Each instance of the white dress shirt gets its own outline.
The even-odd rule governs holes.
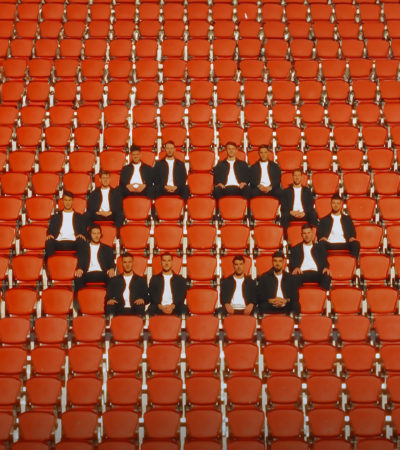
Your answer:
[[[130,308],[131,307],[130,300],[130,284],[133,277],[133,273],[130,275],[123,275],[123,276],[125,283],[125,288],[123,292],[124,307],[126,308]]]
[[[163,306],[170,305],[173,303],[173,298],[171,286],[172,274],[168,275],[163,275],[164,283],[164,289],[163,291],[161,303]]]
[[[76,239],[75,233],[73,225],[73,217],[74,211],[68,212],[63,211],[62,214],[63,219],[59,234],[57,238],[58,241],[75,241]]]
[[[304,258],[301,267],[300,267],[302,271],[318,271],[318,268],[314,259],[311,253],[311,251],[313,247],[312,242],[310,245],[304,244],[303,245],[303,250]]]
[[[341,215],[336,215],[332,214],[331,216],[333,220],[332,228],[328,238],[328,242],[331,243],[345,243],[346,241],[345,237],[344,236],[343,228],[341,222]]]
[[[269,162],[267,161],[261,162],[260,160],[261,173],[260,184],[265,187],[267,187],[271,185],[271,183],[268,171],[268,166]]]
[[[130,180],[130,184],[143,184],[141,173],[140,174],[141,163],[136,163],[138,164],[133,164],[133,170],[132,175]]]
[[[281,285],[282,281],[283,273],[282,273],[279,275],[275,274],[275,278],[276,277],[278,282],[277,287],[276,297],[283,298],[284,298]]]
[[[301,199],[302,187],[296,187],[294,186],[293,188],[294,194],[293,211],[301,212],[305,212],[304,211]]]
[[[89,265],[88,272],[98,271],[102,271],[98,258],[98,254],[100,246],[100,244],[98,244],[90,243],[89,247],[90,261]]]
[[[175,160],[173,159],[166,159],[166,161],[168,165],[168,171],[167,186],[174,186],[173,172]]]
[[[230,304],[233,309],[243,310],[247,305],[243,296],[243,283],[245,279],[244,277],[240,278],[234,276],[235,284],[235,288],[232,299]]]
[[[226,185],[229,186],[239,186],[239,183],[236,177],[235,170],[234,172],[234,167],[235,161],[227,161],[229,165],[229,170]]]
[[[101,188],[100,190],[102,198],[100,209],[100,211],[107,212],[111,211],[110,210],[109,193],[110,195],[110,187],[106,187],[108,188]]]

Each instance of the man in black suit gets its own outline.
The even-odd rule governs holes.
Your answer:
[[[328,266],[326,250],[324,246],[318,243],[313,245],[313,234],[311,225],[305,223],[302,227],[302,234],[303,242],[297,245],[292,248],[289,257],[289,269],[292,274],[298,276],[300,281],[300,285],[307,282],[318,282],[321,288],[325,290],[329,289],[331,280]]]
[[[250,167],[250,175],[251,195],[252,197],[263,196],[272,196],[280,200],[282,195],[281,182],[281,171],[278,164],[269,160],[270,152],[267,146],[262,145],[259,149],[259,161],[254,164]]]
[[[130,163],[122,168],[120,175],[120,191],[123,198],[129,196],[144,196],[149,198],[153,198],[153,168],[146,164],[141,162],[141,152],[140,148],[136,146],[132,146],[130,150]]]
[[[119,228],[122,226],[124,219],[121,194],[119,189],[114,189],[110,187],[110,183],[111,177],[109,172],[105,170],[101,170],[99,175],[100,175],[101,186],[95,189],[89,196],[87,203],[87,220],[90,225],[94,222],[113,221],[116,227]]]
[[[46,258],[50,257],[57,251],[77,251],[83,247],[85,243],[86,225],[86,221],[84,215],[74,212],[72,207],[73,201],[73,195],[71,192],[65,191],[62,198],[63,206],[63,210],[56,213],[51,217],[48,227],[45,248],[45,252]]]
[[[115,276],[113,248],[100,243],[101,235],[101,228],[97,225],[93,225],[90,229],[90,242],[86,242],[77,253],[78,259],[78,267],[75,273],[75,290],[77,291],[83,288],[86,283],[103,283],[107,284],[109,280]]]
[[[272,263],[273,265],[272,269],[260,276],[257,288],[257,294],[259,311],[261,314],[282,313],[288,314],[291,313],[299,313],[298,292],[298,281],[297,277],[288,273],[283,270],[284,262],[284,256],[281,251],[277,251],[273,255]]]
[[[106,314],[121,315],[145,315],[145,305],[149,302],[147,282],[144,277],[136,276],[133,271],[133,263],[134,257],[130,254],[124,254],[122,258],[123,273],[111,279],[107,286],[106,299]]]
[[[318,226],[318,218],[314,206],[314,202],[313,195],[310,189],[307,187],[302,186],[302,171],[299,169],[295,169],[292,174],[293,183],[290,187],[286,188],[283,192],[281,207],[281,223],[284,228],[287,229],[291,221],[305,221],[314,226]]]
[[[317,236],[320,243],[328,250],[343,250],[348,249],[354,257],[358,258],[360,250],[360,244],[356,239],[356,232],[352,220],[349,216],[342,213],[342,207],[343,203],[341,197],[336,194],[332,196],[331,203],[331,214],[328,215],[321,219],[317,231]]]
[[[185,200],[189,197],[190,193],[188,186],[186,185],[187,177],[186,169],[183,162],[175,158],[175,145],[173,141],[169,141],[165,143],[165,158],[156,162],[154,169],[155,198],[165,195],[170,195],[179,196]]]
[[[179,275],[173,274],[172,267],[173,258],[171,254],[166,253],[161,256],[161,261],[162,273],[152,276],[149,286],[150,300],[150,305],[148,311],[149,315],[165,314],[168,315],[174,314],[179,316],[179,315],[188,313],[188,308],[184,303],[186,298],[187,284],[186,279]]]
[[[221,280],[220,299],[222,305],[220,313],[225,314],[240,314],[249,315],[255,312],[257,299],[256,284],[254,280],[249,276],[245,276],[244,272],[245,268],[245,261],[243,255],[236,255],[233,259],[234,274]]]
[[[249,181],[249,169],[247,163],[236,158],[237,150],[237,145],[233,142],[228,142],[226,145],[227,156],[226,160],[221,161],[215,166],[213,171],[214,177],[214,187],[213,196],[217,199],[226,196],[241,196],[247,198],[249,197],[249,189],[248,185]]]

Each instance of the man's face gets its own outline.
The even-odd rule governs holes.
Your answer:
[[[261,147],[259,150],[259,156],[261,161],[264,162],[268,161],[268,157],[269,153],[268,149],[265,147]]]
[[[99,243],[101,238],[101,230],[100,230],[96,228],[94,229],[92,229],[90,233],[92,243]]]
[[[340,211],[342,206],[342,201],[339,199],[332,199],[331,202],[331,207],[333,212],[336,213]]]
[[[133,150],[135,151],[131,152],[131,159],[134,164],[136,164],[140,162],[141,160],[141,152],[137,150]]]
[[[226,148],[227,154],[229,158],[234,158],[236,155],[237,151],[237,147],[231,144],[230,144],[226,146]]]
[[[233,265],[234,271],[236,275],[241,276],[244,272],[244,270],[245,266],[244,261],[240,260],[234,260]]]
[[[128,273],[132,272],[133,266],[133,259],[131,256],[127,256],[122,258],[122,263],[123,269],[125,273]]]
[[[175,146],[171,143],[167,143],[165,147],[166,156],[169,157],[169,158],[174,156],[175,150]]]
[[[111,178],[110,174],[106,173],[105,173],[101,175],[100,180],[102,187],[106,187],[105,188],[109,186]]]
[[[294,185],[299,186],[301,184],[302,178],[302,173],[299,171],[295,171],[294,173],[293,171],[292,177]]]
[[[311,228],[306,228],[302,230],[302,235],[303,241],[307,244],[311,242],[312,242],[313,235],[312,230]]]
[[[162,270],[165,272],[169,272],[171,270],[172,266],[172,257],[169,255],[164,255],[166,256],[162,256],[161,261]]]
[[[273,265],[274,272],[279,272],[281,271],[283,267],[284,259],[281,257],[274,257],[272,261],[272,265]]]
[[[64,208],[66,210],[71,210],[73,201],[73,198],[69,196],[65,195],[64,195],[62,199]]]

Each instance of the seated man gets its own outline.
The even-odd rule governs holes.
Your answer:
[[[273,265],[272,269],[260,276],[257,288],[258,305],[260,314],[283,313],[287,314],[292,313],[299,314],[298,291],[298,281],[297,277],[288,273],[283,270],[284,262],[284,256],[281,251],[277,251],[273,255],[272,263]]]
[[[325,290],[329,289],[331,280],[328,265],[326,251],[323,245],[319,244],[313,244],[313,235],[311,225],[307,224],[302,226],[302,234],[303,242],[293,247],[291,250],[289,258],[289,269],[293,275],[298,275],[301,285],[306,282],[318,282],[321,288]]]
[[[75,290],[77,291],[83,288],[86,283],[107,283],[109,279],[115,276],[113,248],[100,243],[101,235],[101,228],[97,225],[93,225],[90,229],[90,243],[86,242],[78,252],[78,267],[75,273]]]
[[[97,221],[113,221],[116,227],[119,228],[123,225],[124,217],[122,206],[122,198],[119,189],[114,189],[110,187],[110,183],[111,177],[109,172],[101,169],[100,174],[100,178],[101,186],[95,189],[90,193],[87,203],[87,218],[90,225]]]
[[[360,250],[360,244],[356,239],[356,232],[352,220],[349,216],[342,213],[342,207],[343,203],[341,197],[336,194],[332,196],[331,203],[331,214],[328,215],[321,219],[317,231],[317,236],[320,243],[328,250],[341,250],[348,249],[354,257],[358,258]]]
[[[73,199],[73,195],[71,192],[65,191],[62,198],[63,206],[63,210],[56,213],[51,217],[48,227],[45,248],[45,252],[46,258],[50,257],[57,251],[78,251],[85,244],[86,222],[84,215],[74,212],[72,207]]]
[[[149,198],[153,198],[153,168],[146,164],[141,162],[141,149],[136,146],[131,146],[130,151],[130,163],[122,168],[120,175],[120,191],[123,198],[129,196],[144,196]]]
[[[152,276],[149,286],[150,300],[150,305],[148,311],[149,315],[165,314],[168,315],[174,314],[175,315],[188,314],[188,307],[184,304],[186,296],[187,284],[186,279],[179,275],[174,274],[172,270],[173,257],[170,253],[166,253],[161,256],[161,261],[162,273]]]
[[[154,168],[154,172],[155,198],[165,195],[172,195],[179,196],[185,200],[189,197],[190,193],[189,188],[186,184],[187,176],[185,165],[183,162],[175,158],[175,145],[173,141],[168,141],[165,145],[165,151],[166,155],[165,158],[156,162]]]
[[[267,146],[263,145],[259,149],[259,161],[254,164],[250,167],[250,175],[251,197],[263,196],[265,195],[272,196],[280,200],[282,195],[281,182],[281,171],[278,164],[269,160],[270,151]]]
[[[145,306],[148,302],[148,288],[145,278],[135,275],[133,271],[133,263],[134,257],[130,254],[124,254],[122,258],[123,273],[111,279],[107,286],[106,299],[106,314],[121,315],[145,315]]]
[[[223,314],[229,314],[242,313],[245,315],[249,315],[255,312],[256,307],[255,307],[257,298],[256,285],[255,281],[249,276],[245,276],[244,272],[245,268],[245,261],[243,255],[236,255],[233,259],[234,274],[221,280],[220,301],[222,305],[221,312]]]
[[[281,207],[281,223],[284,228],[287,229],[291,221],[305,221],[312,225],[317,226],[318,224],[318,218],[314,206],[314,202],[313,195],[310,189],[307,187],[302,186],[302,171],[299,169],[295,169],[292,174],[293,184],[284,190],[283,193]]]
[[[249,181],[249,169],[247,163],[236,158],[237,150],[236,144],[232,142],[227,142],[226,147],[227,156],[226,160],[221,161],[215,166],[213,171],[214,177],[214,189],[213,196],[218,199],[224,196],[241,196],[247,198],[249,197],[249,189],[248,185]]]

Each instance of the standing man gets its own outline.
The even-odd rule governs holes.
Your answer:
[[[177,315],[188,314],[188,307],[184,304],[186,296],[187,287],[187,283],[186,279],[179,275],[174,274],[172,270],[172,265],[173,259],[172,255],[168,253],[164,253],[161,257],[161,261],[162,273],[152,276],[149,286],[150,304],[148,311],[150,315],[164,314],[169,315],[173,314]]]
[[[154,169],[155,199],[163,195],[172,195],[179,196],[185,200],[189,198],[190,192],[188,186],[186,185],[187,175],[185,166],[183,162],[175,158],[175,145],[173,141],[169,141],[165,143],[165,158],[156,162]]]
[[[298,281],[297,277],[288,273],[283,270],[284,262],[284,256],[281,251],[277,251],[273,255],[272,263],[273,265],[272,269],[260,276],[257,291],[259,311],[262,314],[285,313],[283,314],[299,313],[298,292]]]
[[[251,196],[254,197],[267,195],[272,196],[280,200],[282,195],[281,182],[281,172],[279,165],[269,159],[270,153],[271,153],[267,146],[263,145],[259,147],[259,161],[254,164],[250,167],[250,174]]]
[[[285,230],[287,229],[291,221],[305,221],[314,226],[318,226],[318,218],[314,206],[314,199],[311,190],[307,187],[302,186],[302,171],[299,169],[295,169],[292,174],[293,184],[284,190],[283,192],[281,208],[281,223]]]
[[[292,275],[297,275],[300,281],[300,285],[307,282],[315,282],[319,283],[320,287],[325,290],[329,289],[331,280],[330,273],[328,266],[326,250],[324,246],[318,243],[314,245],[313,240],[312,226],[308,224],[304,224],[302,227],[302,236],[303,242],[293,247],[291,250],[289,258],[289,269]]]
[[[78,251],[84,246],[86,238],[85,239],[86,229],[86,221],[83,215],[75,212],[72,207],[73,201],[73,195],[71,192],[65,191],[62,198],[63,206],[63,210],[56,213],[51,217],[48,227],[45,248],[45,252],[46,258],[50,257],[57,251]]]
[[[221,312],[223,314],[237,314],[241,313],[245,315],[249,315],[254,313],[256,309],[257,294],[255,281],[249,276],[245,276],[245,258],[241,255],[236,255],[233,259],[234,274],[221,280],[220,301],[222,305]]]
[[[153,198],[153,168],[146,164],[141,162],[141,149],[136,146],[131,146],[130,151],[130,163],[122,168],[120,176],[120,191],[123,198],[129,196],[144,196],[149,198]]]
[[[356,239],[356,232],[351,217],[342,213],[343,202],[339,195],[336,194],[332,196],[331,203],[331,214],[328,215],[321,219],[317,231],[317,236],[320,243],[328,250],[341,250],[348,249],[354,257],[358,258],[360,251],[360,244]]]
[[[249,198],[249,189],[248,185],[249,181],[249,169],[247,163],[236,158],[237,152],[237,145],[233,142],[228,142],[226,145],[227,156],[226,160],[221,161],[215,166],[213,171],[214,177],[214,189],[213,196],[218,199],[224,196],[241,196],[245,198]]]
[[[130,254],[124,254],[122,258],[123,273],[111,279],[107,287],[106,298],[106,314],[121,315],[139,315],[143,316],[145,313],[145,306],[149,301],[147,283],[144,277],[136,276],[133,271],[133,265],[134,257]]]
[[[115,276],[113,249],[105,244],[100,243],[101,235],[101,228],[97,225],[93,225],[90,229],[90,243],[86,242],[77,253],[78,259],[78,267],[75,273],[75,290],[77,291],[83,288],[86,283],[103,283],[107,284],[109,280]]]
[[[114,189],[110,187],[110,183],[111,177],[109,172],[105,170],[101,170],[99,175],[100,175],[101,186],[95,189],[89,196],[87,203],[87,212],[88,222],[91,226],[94,222],[109,221],[113,221],[115,225],[118,229],[122,226],[124,219],[121,194],[119,189]]]

